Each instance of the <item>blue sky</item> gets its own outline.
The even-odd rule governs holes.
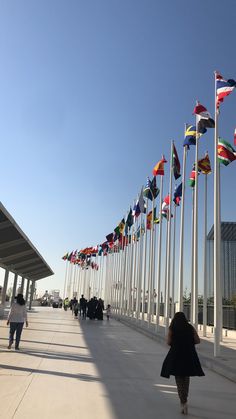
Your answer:
[[[214,109],[214,70],[218,70],[227,78],[236,78],[236,59],[232,45],[235,38],[235,22],[236,4],[234,0],[226,0],[223,9],[212,0],[195,2],[186,0],[164,2],[151,0],[69,0],[13,1],[0,0],[0,46],[1,56],[0,79],[0,121],[1,157],[0,200],[55,272],[54,277],[38,282],[38,289],[63,288],[65,265],[61,258],[65,252],[101,243],[123,217],[162,154],[169,160],[170,140],[174,139],[181,162],[184,124],[194,122],[192,111],[197,98],[213,115]],[[236,169],[233,162],[228,168],[222,167],[222,220],[235,221],[235,199],[233,185]],[[232,143],[236,120],[236,91],[222,104],[220,119],[220,135]],[[208,149],[213,166],[213,130],[209,130],[201,140],[200,156]],[[208,222],[210,227],[213,220],[213,174],[209,179],[209,201]],[[203,211],[203,176],[200,180],[199,213],[201,219]],[[191,149],[188,157],[187,174],[191,172],[195,149]],[[190,217],[190,188],[186,196],[189,207],[186,217]],[[186,244],[190,236],[190,222],[186,226]],[[188,262],[184,281],[188,283]],[[169,178],[165,175],[165,194]],[[221,19],[226,10],[228,19]],[[186,246],[186,261],[188,257],[188,246]]]

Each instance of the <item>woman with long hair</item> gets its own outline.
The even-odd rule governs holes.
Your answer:
[[[25,321],[26,323],[26,327],[28,327],[27,311],[25,301],[22,294],[18,294],[16,298],[16,301],[12,304],[8,317],[7,324],[8,326],[10,322],[9,342],[8,349],[11,349],[12,345],[14,341],[14,334],[16,333],[15,345],[15,349],[19,351],[19,345],[22,331],[24,324]]]
[[[195,347],[195,345],[200,343],[200,339],[196,331],[186,318],[183,312],[177,312],[172,319],[169,329],[167,339],[167,344],[171,346],[171,347],[162,365],[161,376],[167,378],[171,375],[175,376],[176,383],[181,405],[181,411],[184,415],[188,413],[188,409],[187,402],[189,390],[190,376],[203,376],[205,375],[202,369]]]

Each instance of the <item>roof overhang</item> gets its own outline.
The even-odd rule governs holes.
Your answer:
[[[54,274],[52,270],[15,221],[0,201],[0,267],[1,267],[28,279],[34,281],[50,276]]]

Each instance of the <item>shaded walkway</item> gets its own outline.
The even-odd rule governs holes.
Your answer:
[[[86,419],[132,419],[181,418],[174,379],[166,380],[159,376],[161,364],[168,348],[114,320],[101,322],[85,320],[77,321],[72,318],[71,313],[55,309],[43,308],[30,315],[30,329],[24,329],[20,352],[6,350],[8,331],[4,321],[1,321],[0,334],[0,418],[43,418],[86,417]],[[236,385],[230,381],[206,369],[206,378],[193,378],[191,386],[189,418],[234,419],[236,408],[235,394]]]

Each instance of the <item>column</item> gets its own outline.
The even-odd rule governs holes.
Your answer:
[[[2,290],[1,306],[2,304],[4,307],[6,299],[6,295],[8,283],[9,274],[9,270],[5,270],[4,282]]]
[[[17,285],[18,274],[15,273],[14,276],[13,288],[12,292],[11,303],[12,305],[13,303],[14,302],[16,293]]]
[[[31,287],[30,298],[29,306],[29,310],[31,310],[32,306],[33,297],[35,288],[35,281],[32,281]]]
[[[29,291],[30,281],[31,280],[27,279],[26,291],[25,296],[26,306],[27,304],[29,295]]]

